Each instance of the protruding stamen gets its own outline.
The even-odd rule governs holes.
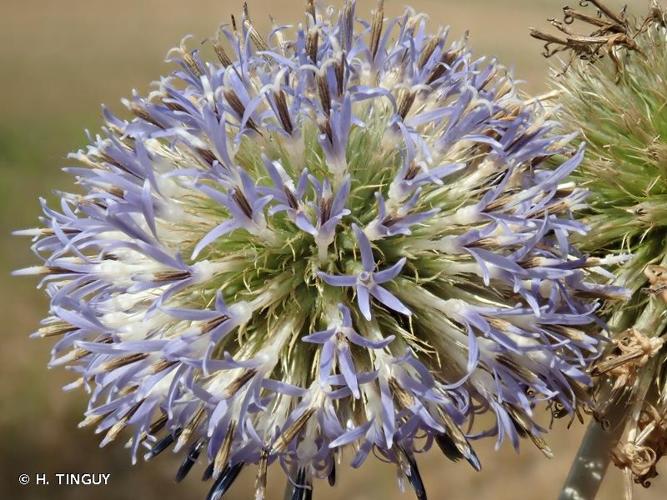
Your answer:
[[[149,452],[144,457],[147,461],[157,456],[171,446],[180,435],[181,429],[179,428],[174,431],[169,433],[154,445]]]
[[[384,0],[379,0],[377,9],[375,10],[373,19],[371,27],[370,50],[373,59],[375,59],[379,48],[380,40],[382,34],[384,19]]]
[[[326,114],[330,116],[331,110],[331,98],[329,89],[329,85],[327,80],[326,73],[318,73],[316,77],[319,98],[323,109]]]
[[[306,52],[313,64],[317,64],[317,60],[319,37],[319,30],[315,27],[311,27],[308,31],[306,42]]]
[[[213,476],[218,477],[227,465],[230,455],[234,435],[236,428],[236,422],[232,421],[229,425],[222,443],[216,454],[213,465]]]
[[[221,472],[215,481],[206,498],[206,500],[220,500],[230,487],[231,487],[244,465],[243,463],[239,463],[227,467]]]
[[[264,500],[266,496],[267,475],[269,452],[267,449],[263,449],[260,455],[260,459],[258,465],[258,469],[255,484],[255,500]]]
[[[196,462],[205,443],[203,440],[198,442],[194,443],[184,460],[180,466],[175,477],[176,482],[181,482],[185,478],[192,468]]]
[[[416,97],[416,93],[414,91],[407,89],[401,89],[398,96],[397,103],[397,114],[403,119],[405,119],[415,101]]]
[[[300,414],[288,428],[277,438],[272,447],[271,453],[281,453],[285,451],[293,439],[298,435],[315,412],[316,408],[308,408]]]
[[[294,127],[291,119],[289,109],[285,92],[281,89],[274,93],[275,101],[279,119],[284,129],[288,134],[292,135],[294,131]]]

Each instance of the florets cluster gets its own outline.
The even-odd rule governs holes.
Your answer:
[[[59,209],[44,207],[43,228],[28,231],[44,264],[26,271],[41,274],[52,305],[38,336],[58,337],[51,364],[69,366],[91,397],[84,424],[95,424],[107,444],[128,426],[133,457],[144,450],[148,459],[171,446],[188,449],[179,479],[201,458],[215,480],[211,496],[222,495],[245,464],[258,464],[257,497],[264,497],[268,463],[279,462],[291,479],[292,499],[309,497],[314,476],[334,479],[342,448],[353,447],[352,466],[359,467],[371,451],[396,465],[421,498],[425,497],[414,454],[436,442],[447,456],[480,466],[468,439],[492,434],[515,445],[527,435],[548,454],[532,412],[538,403],[547,401],[555,415],[572,414],[589,379],[584,370],[597,355],[596,298],[614,296],[617,290],[587,282],[588,267],[600,265],[583,257],[569,243],[572,234],[586,231],[571,215],[587,195],[565,179],[581,161],[583,149],[570,146],[571,136],[559,136],[538,102],[521,100],[509,75],[493,61],[473,58],[463,41],[447,44],[446,30],[428,34],[425,17],[410,10],[401,18],[385,20],[381,3],[369,23],[355,18],[355,2],[347,2],[341,13],[310,7],[304,22],[293,27],[278,26],[266,37],[259,35],[246,11],[213,42],[218,61],[208,61],[182,44],[168,55],[179,68],[146,97],[135,95],[124,103],[134,117],[122,120],[105,110],[106,126],[84,151],[71,155],[81,165],[70,169],[83,193],[62,195]],[[473,434],[460,430],[483,412],[495,414],[496,424]],[[566,157],[555,169],[549,158]]]

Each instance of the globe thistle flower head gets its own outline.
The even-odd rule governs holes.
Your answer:
[[[594,256],[616,254],[622,264],[617,268],[615,283],[632,291],[631,300],[608,310],[613,339],[592,373],[597,376],[595,413],[596,417],[615,430],[614,439],[620,440],[613,450],[612,460],[638,483],[647,486],[656,474],[656,462],[667,452],[667,389],[664,378],[667,354],[664,348],[667,256],[665,242],[667,218],[667,116],[665,108],[667,61],[667,15],[657,2],[653,2],[648,15],[640,20],[612,10],[599,1],[593,2],[600,12],[598,17],[566,7],[564,22],[553,22],[561,32],[575,20],[581,21],[575,36],[573,27],[567,27],[567,34],[552,35],[549,42],[554,52],[564,50],[570,58],[565,70],[554,81],[559,91],[560,121],[582,131],[587,144],[587,155],[573,175],[575,181],[590,190],[589,209],[581,212],[583,222],[591,226],[591,233],[579,243],[581,248]],[[538,32],[533,34],[546,42],[549,36]],[[577,38],[587,43],[573,44]]]
[[[168,448],[186,451],[177,478],[182,479],[198,459],[208,464],[206,477],[214,477],[210,498],[222,496],[245,465],[257,464],[256,498],[265,497],[268,465],[278,463],[289,477],[289,498],[310,498],[315,477],[334,481],[344,448],[351,448],[351,466],[359,467],[371,452],[398,467],[400,477],[426,498],[414,455],[436,443],[447,457],[481,467],[469,439],[492,435],[517,447],[524,436],[549,453],[533,411],[543,401],[558,415],[573,414],[585,395],[586,368],[598,354],[597,300],[617,296],[621,291],[587,280],[601,262],[587,260],[570,243],[571,236],[587,230],[570,215],[582,205],[586,194],[564,179],[581,163],[583,151],[557,132],[539,102],[520,99],[509,75],[496,62],[473,58],[463,40],[449,44],[445,29],[429,35],[425,17],[410,10],[398,19],[385,19],[381,2],[369,22],[355,18],[355,2],[347,2],[340,12],[309,6],[305,21],[290,27],[276,25],[268,36],[259,35],[247,11],[212,42],[217,58],[209,61],[183,43],[168,54],[177,71],[159,81],[147,98],[136,94],[124,102],[132,116],[124,120],[105,110],[105,127],[86,149],[71,156],[80,166],[67,168],[81,186],[81,194],[63,194],[57,210],[43,202],[43,228],[21,232],[34,237],[33,250],[44,262],[19,274],[40,274],[52,304],[37,337],[57,337],[51,365],[67,365],[79,378],[70,387],[82,386],[91,396],[83,425],[94,425],[107,444],[127,428],[132,456],[150,459]],[[496,417],[490,429],[463,430],[485,411]],[[566,156],[555,169],[547,159]]]

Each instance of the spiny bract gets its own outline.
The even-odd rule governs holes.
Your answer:
[[[310,5],[303,25],[276,28],[265,38],[254,28],[247,11],[213,42],[218,61],[206,62],[183,44],[168,56],[179,68],[145,98],[135,95],[124,103],[134,118],[125,121],[105,110],[106,126],[85,150],[72,155],[82,166],[69,168],[84,194],[62,194],[59,210],[44,206],[43,228],[27,231],[44,263],[23,273],[45,274],[43,283],[51,299],[50,314],[36,335],[60,338],[53,351],[52,365],[68,365],[91,397],[84,425],[95,424],[107,444],[128,426],[133,457],[144,447],[148,459],[172,445],[190,450],[177,476],[182,479],[201,454],[215,480],[210,496],[221,496],[245,464],[258,464],[257,497],[264,497],[268,463],[279,462],[290,478],[291,498],[309,498],[314,477],[327,477],[333,483],[343,447],[353,447],[352,467],[360,466],[370,452],[396,464],[421,498],[426,497],[413,454],[437,443],[448,457],[480,465],[467,439],[491,435],[517,443],[526,435],[548,454],[532,412],[538,403],[547,401],[555,415],[573,414],[589,379],[584,370],[597,355],[596,298],[615,296],[619,290],[590,284],[585,276],[603,262],[584,258],[569,243],[570,234],[586,232],[570,215],[587,194],[564,180],[581,161],[583,149],[570,146],[571,136],[559,136],[538,102],[521,100],[508,74],[493,62],[473,58],[462,41],[447,45],[445,29],[429,36],[424,15],[408,10],[402,18],[385,20],[381,3],[369,23],[355,18],[355,2],[347,2],[339,13]],[[497,418],[493,427],[471,434],[460,429],[488,410]],[[568,158],[555,169],[547,160],[558,154]]]

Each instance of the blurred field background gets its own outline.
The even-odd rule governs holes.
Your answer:
[[[130,465],[128,452],[118,443],[100,451],[97,438],[90,431],[76,429],[86,402],[83,392],[63,393],[60,387],[71,379],[64,370],[46,371],[50,342],[27,339],[48,307],[45,299],[34,288],[34,280],[8,277],[11,269],[33,264],[27,241],[8,236],[11,230],[35,225],[39,209],[37,196],[55,197],[51,191],[68,187],[71,180],[60,171],[67,153],[85,145],[84,129],[97,130],[100,102],[120,111],[119,99],[135,88],[145,93],[149,82],[170,70],[163,57],[187,32],[195,35],[194,44],[213,33],[219,24],[241,9],[241,1],[104,0],[0,0],[0,303],[3,327],[0,351],[0,499],[94,499],[103,500],[203,499],[208,486],[199,482],[199,467],[181,485],[172,481],[178,460],[166,453],[150,464]],[[475,473],[465,464],[452,464],[436,451],[420,458],[422,471],[431,499],[533,499],[556,498],[584,428],[577,423],[569,433],[560,421],[548,439],[557,457],[548,461],[528,442],[517,456],[509,445],[495,453],[492,440],[476,445],[483,462],[483,473]],[[530,93],[546,89],[547,62],[540,56],[541,45],[527,37],[528,26],[546,26],[545,18],[558,16],[564,0],[413,0],[411,6],[429,13],[434,31],[438,25],[450,25],[456,38],[469,28],[475,52],[493,55],[512,68]],[[336,488],[316,482],[316,500],[343,498],[347,500],[413,498],[410,490],[403,495],[397,490],[394,469],[371,459],[357,472],[341,467]],[[19,473],[111,472],[110,487],[18,486]],[[282,24],[301,20],[302,0],[252,0],[249,5],[255,20],[267,29],[269,12]],[[229,499],[249,499],[255,472],[249,467],[229,493]],[[622,476],[616,469],[609,474],[600,499],[622,498]],[[667,480],[659,477],[651,490],[637,489],[637,500],[667,498]],[[400,13],[408,0],[386,0],[386,10],[392,15]],[[270,499],[282,498],[283,482],[271,482]],[[374,7],[375,0],[358,0],[359,13],[365,15]],[[630,8],[638,13],[649,0],[638,0]]]

